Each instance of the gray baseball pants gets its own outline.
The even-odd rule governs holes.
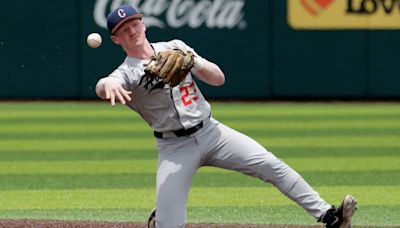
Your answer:
[[[285,195],[301,206],[313,217],[318,218],[332,206],[323,200],[315,190],[308,184],[304,180],[299,174],[255,141],[247,136],[234,130],[211,118],[204,121],[204,127],[190,136],[157,139],[158,154],[159,152],[156,186],[156,228],[173,228],[184,227],[186,216],[186,206],[189,189],[192,183],[192,178],[199,167],[204,166],[213,166],[236,171],[255,177],[272,184],[276,187]]]

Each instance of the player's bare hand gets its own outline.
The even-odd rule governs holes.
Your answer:
[[[125,90],[122,86],[118,84],[108,85],[106,83],[105,87],[106,99],[109,100],[110,100],[112,106],[116,105],[115,104],[116,99],[118,99],[121,104],[126,104],[126,101],[131,101],[131,99],[130,94],[133,92]]]

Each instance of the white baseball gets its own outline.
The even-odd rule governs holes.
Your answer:
[[[92,33],[88,35],[87,40],[87,44],[92,48],[98,48],[102,43],[102,36],[101,38],[100,34],[96,33]]]

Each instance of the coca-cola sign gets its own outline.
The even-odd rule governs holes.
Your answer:
[[[186,26],[190,28],[197,28],[201,26],[206,26],[207,28],[246,29],[246,22],[244,19],[244,10],[245,0],[166,0],[96,0],[94,8],[94,20],[97,25],[106,29],[106,18],[108,13],[112,10],[123,4],[129,4],[145,15],[144,18],[147,28],[151,27],[166,28],[164,27],[178,28]]]

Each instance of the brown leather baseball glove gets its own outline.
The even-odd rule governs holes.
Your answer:
[[[165,83],[170,84],[171,87],[174,87],[184,80],[194,64],[194,57],[193,53],[189,51],[185,51],[178,49],[174,49],[172,50],[164,51],[160,52],[153,56],[149,63],[145,65],[144,71],[149,77],[156,78],[161,78]]]

